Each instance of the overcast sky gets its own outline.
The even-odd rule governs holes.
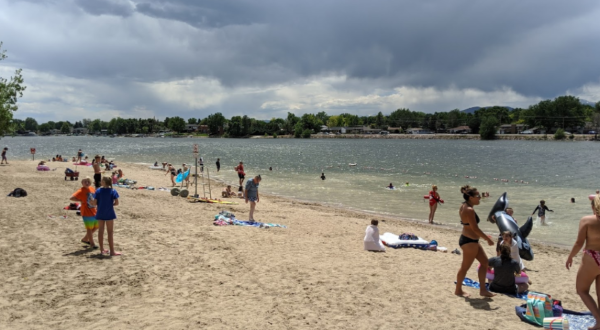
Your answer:
[[[18,68],[22,68],[27,89],[15,118],[35,117],[40,122],[51,120],[109,119],[114,116],[144,118],[174,116],[202,118],[219,111],[227,117],[246,114],[260,119],[323,111],[331,115],[346,112],[362,115],[387,114],[399,108],[428,112],[496,105],[526,107],[543,99],[569,94],[594,102],[600,101],[600,1],[594,0],[517,0],[321,0],[317,1],[257,0],[26,0],[0,0],[0,38],[9,58],[0,63],[0,77],[9,77]]]

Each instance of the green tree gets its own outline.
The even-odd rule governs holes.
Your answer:
[[[2,136],[11,129],[11,122],[13,118],[13,113],[18,110],[17,99],[23,96],[26,86],[24,86],[24,80],[21,73],[23,69],[17,69],[14,76],[9,79],[0,77],[0,136]],[[2,42],[0,42],[0,61],[6,59],[6,51],[2,51]]]
[[[71,127],[68,122],[63,122],[63,123],[60,129],[62,133],[67,134],[71,132]]]
[[[230,137],[237,137],[242,136],[242,117],[238,116],[233,116],[229,122],[227,131]]]
[[[312,131],[309,129],[305,129],[302,133],[302,138],[310,138],[311,136]]]
[[[178,133],[184,131],[186,127],[186,123],[184,119],[178,116],[169,119],[168,123],[169,125],[168,127],[172,130]]]
[[[211,135],[217,135],[221,133],[221,130],[226,122],[227,121],[225,117],[219,112],[217,112],[217,113],[209,115],[207,118],[207,124]]]
[[[564,140],[566,137],[565,131],[561,128],[560,128],[555,132],[554,137],[554,139],[557,140]]]
[[[187,122],[189,124],[197,124],[197,119],[195,118],[189,118]]]
[[[43,133],[49,132],[51,128],[49,124],[48,123],[44,123],[38,126],[38,130]]]
[[[297,122],[295,126],[293,131],[294,133],[294,137],[296,138],[300,138],[302,136],[303,130],[303,126],[301,122]]]
[[[31,117],[27,117],[25,120],[24,126],[25,130],[34,132],[38,130],[38,125],[37,121],[33,118]]]
[[[479,133],[482,140],[491,140],[495,139],[496,133],[498,126],[498,121],[495,117],[489,116],[483,118],[481,124]]]
[[[89,127],[91,132],[98,133],[100,132],[102,128],[102,124],[100,119],[96,119],[92,121]]]

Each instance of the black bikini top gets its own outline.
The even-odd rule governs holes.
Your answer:
[[[475,211],[475,215],[477,224],[481,223],[480,222],[480,219]],[[465,226],[469,226],[471,224],[467,223],[463,223],[462,220],[460,221],[461,225]]]

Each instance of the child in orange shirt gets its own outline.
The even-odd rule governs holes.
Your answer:
[[[90,202],[96,190],[92,186],[91,178],[87,177],[81,181],[82,187],[70,197],[70,201],[79,201],[81,204],[80,210],[86,230],[86,235],[81,240],[81,242],[88,245],[95,250],[99,247],[94,244],[93,234],[99,228],[98,222],[95,217],[96,215],[96,206],[92,206]]]

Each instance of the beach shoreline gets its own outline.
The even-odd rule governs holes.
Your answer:
[[[116,188],[121,197],[115,224],[115,243],[123,257],[104,258],[77,243],[84,233],[80,217],[61,208],[69,203],[68,198],[80,185],[79,181],[64,180],[63,169],[72,163],[49,163],[55,171],[37,172],[33,161],[11,161],[10,165],[0,167],[0,181],[4,190],[0,226],[4,238],[0,240],[0,267],[6,279],[0,286],[0,327],[13,329],[88,328],[93,327],[167,329],[195,328],[222,329],[234,328],[257,329],[369,328],[396,329],[401,321],[402,328],[419,329],[444,328],[475,329],[530,329],[514,314],[514,307],[525,302],[505,296],[480,300],[475,289],[465,288],[474,298],[464,299],[453,295],[455,277],[462,258],[449,252],[458,247],[458,230],[445,226],[432,226],[421,222],[262,193],[256,212],[257,220],[286,225],[287,229],[277,228],[263,229],[233,226],[217,227],[212,225],[213,216],[223,210],[234,212],[240,220],[247,218],[248,206],[237,199],[238,205],[191,203],[165,192]],[[535,260],[526,263],[533,281],[532,290],[550,293],[571,310],[586,310],[575,291],[575,274],[581,258],[577,257],[572,271],[564,270],[568,249],[533,242]],[[448,248],[448,253],[406,249],[390,249],[382,255],[363,251],[364,231],[371,219],[378,219],[381,233],[411,232]],[[154,171],[141,164],[118,163],[127,178],[137,180],[139,185],[164,186],[170,179],[161,171]],[[17,187],[27,190],[26,198],[6,197],[7,192]],[[94,174],[90,167],[79,167],[81,178]],[[218,196],[224,184],[214,180],[211,186]],[[466,276],[476,280],[475,264]],[[485,246],[488,257],[495,255],[494,247]],[[66,213],[67,219],[57,218]]]

